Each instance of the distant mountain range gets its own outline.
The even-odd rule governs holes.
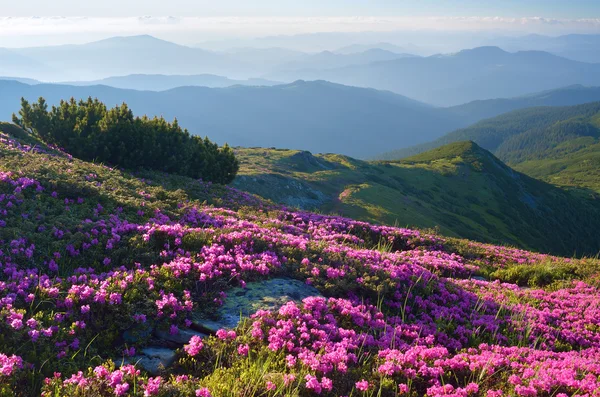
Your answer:
[[[508,51],[536,50],[549,52],[559,56],[583,62],[600,63],[600,35],[586,34],[573,34],[554,37],[533,34],[531,35],[516,37],[506,37],[496,38],[487,42],[491,45],[498,46]]]
[[[406,160],[397,162],[365,162],[334,154],[312,155],[307,152],[258,148],[254,149],[236,149],[236,155],[241,162],[241,168],[234,186],[285,205],[336,213],[368,221],[424,228],[439,227],[444,234],[492,242],[501,242],[542,251],[567,255],[596,254],[600,246],[597,236],[597,224],[600,220],[600,207],[597,203],[514,171],[490,153],[471,142],[457,142]]]
[[[507,98],[575,84],[600,85],[600,63],[584,63],[552,54],[557,53],[567,56],[565,48],[596,55],[599,45],[593,48],[598,36],[565,36],[551,40],[542,36],[527,36],[519,39],[501,38],[499,45],[511,48],[548,48],[548,52],[542,51],[528,51],[508,52],[494,46],[479,47],[450,54],[441,54],[424,57],[413,55],[420,48],[409,43],[402,47],[383,41],[364,44],[366,38],[359,35],[361,41],[335,49],[311,53],[274,46],[263,48],[240,48],[217,52],[173,43],[147,36],[115,37],[87,44],[24,48],[0,49],[0,75],[49,82],[86,82],[84,84],[106,84],[121,88],[163,90],[182,85],[197,85],[220,87],[233,84],[270,85],[276,82],[291,83],[298,80],[323,80],[341,84],[386,90],[438,106],[452,106],[476,100]],[[458,35],[451,39],[471,42],[469,38]],[[336,35],[324,34],[324,38],[337,42]],[[210,75],[222,76],[231,81],[218,81]],[[353,36],[340,35],[341,43]],[[321,36],[317,35],[304,38],[313,41]],[[174,76],[167,79],[157,75]],[[589,60],[594,60],[596,56],[591,54]],[[293,39],[304,40],[303,36]]]
[[[584,188],[600,194],[600,101],[586,104],[564,107],[540,107],[518,110],[493,118],[481,121],[469,127],[454,131],[432,142],[405,150],[387,154],[383,158],[404,157],[412,153],[423,152],[455,142],[471,140],[490,151],[516,169],[527,174],[558,185]]]
[[[370,48],[359,52],[353,53],[339,53],[326,51],[315,54],[307,55],[299,59],[277,66],[276,70],[286,71],[305,70],[318,69],[316,70],[327,69],[342,68],[351,65],[367,65],[376,62],[389,61],[399,59],[416,57],[415,55],[404,53],[397,53],[377,48]]]
[[[229,87],[236,85],[259,86],[271,86],[283,83],[258,78],[254,79],[238,80],[233,80],[226,77],[206,74],[200,75],[153,75],[137,74],[135,75],[119,76],[111,77],[99,80],[89,81],[65,82],[60,84],[81,86],[100,85],[104,85],[116,88],[139,90],[158,91],[163,91],[186,86],[195,86],[215,88]]]
[[[42,96],[51,104],[56,104],[62,99],[96,97],[111,106],[125,102],[138,114],[161,115],[170,120],[177,117],[181,125],[198,135],[208,135],[212,140],[237,146],[295,147],[312,151],[339,152],[361,157],[378,154],[389,147],[389,142],[419,143],[438,136],[452,126],[456,127],[463,125],[451,115],[443,114],[428,105],[388,92],[344,86],[325,82],[299,82],[271,87],[254,87],[236,86],[228,88],[183,87],[161,92],[125,90],[104,86],[75,86],[40,84],[32,86],[13,81],[1,81],[0,86],[0,119],[9,120],[12,112],[19,111],[21,96],[33,101]]]
[[[87,44],[13,49],[13,53],[32,60],[39,65],[37,70],[25,74],[15,71],[8,73],[0,66],[0,73],[51,81],[96,79],[110,76],[136,73],[151,74],[196,74],[203,73],[224,74],[231,76],[249,73],[250,66],[242,64],[226,54],[212,52],[180,45],[148,36],[132,36],[130,37],[115,37]]]
[[[370,48],[352,53],[335,53],[331,52],[307,53],[280,48],[257,49],[253,48],[245,48],[223,52],[208,51],[198,48],[184,46],[145,35],[141,36],[115,37],[87,44],[9,49],[0,48],[0,75],[30,78],[46,81],[68,81],[97,80],[109,77],[134,74],[193,75],[215,74],[238,80],[243,80],[282,70],[294,70],[307,68],[324,69],[366,64],[387,60],[398,59],[408,55],[382,49]]]
[[[600,87],[587,87],[580,85],[573,85],[556,89],[533,93],[516,97],[510,98],[483,100],[478,100],[452,107],[446,108],[446,111],[460,117],[468,124],[471,124],[481,120],[489,118],[518,109],[543,106],[566,106],[577,105],[591,102],[600,101]]]
[[[528,51],[509,53],[497,47],[482,47],[447,55],[438,55],[427,57],[412,57],[325,70],[307,70],[273,73],[266,77],[278,81],[291,81],[296,79],[313,80],[321,79],[342,84],[388,90],[425,102],[442,106],[456,105],[479,99],[490,99],[512,97],[534,92],[552,89],[574,84],[593,85],[600,85],[600,64],[583,63],[556,56],[546,52]]]
[[[383,42],[371,44],[356,44],[345,46],[333,51],[334,52],[340,54],[351,54],[363,52],[375,49],[377,49],[395,53],[398,54],[404,54],[411,53],[416,49],[415,46],[409,46],[409,48],[403,47],[398,46],[394,44]]]
[[[362,158],[374,157],[393,148],[408,147],[434,140],[446,133],[508,110],[537,105],[563,105],[600,100],[600,88],[571,87],[526,97],[497,101],[481,101],[451,108],[436,108],[390,92],[345,86],[321,81],[311,82],[299,81],[291,84],[268,87],[236,86],[226,88],[182,87],[159,92],[127,90],[104,86],[81,86],[42,84],[28,85],[14,81],[0,81],[0,119],[9,120],[12,113],[19,110],[21,96],[33,101],[42,96],[51,104],[56,104],[62,99],[96,97],[112,106],[126,101],[136,114],[161,115],[170,120],[177,117],[181,125],[188,128],[192,133],[209,137],[219,143],[228,143],[235,146],[295,148],[317,152],[335,152]]]

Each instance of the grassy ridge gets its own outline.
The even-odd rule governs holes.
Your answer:
[[[339,214],[368,221],[424,228],[439,227],[440,231],[448,235],[490,242],[512,244],[531,249],[568,255],[598,252],[600,242],[595,238],[596,222],[600,219],[598,209],[594,203],[514,171],[488,152],[471,142],[460,142],[401,161],[368,163],[343,156],[328,154],[311,155],[307,152],[267,149],[235,149],[242,167],[234,186],[284,204]]]
[[[455,131],[427,144],[386,154],[385,158],[401,158],[413,155],[451,143],[468,139],[488,150],[513,168],[528,175],[560,186],[582,188],[581,193],[588,197],[596,197],[596,193],[600,192],[600,102],[559,108],[540,107],[512,112],[477,123],[470,127]]]

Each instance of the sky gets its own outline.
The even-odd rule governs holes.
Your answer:
[[[13,47],[73,43],[80,43],[117,35],[149,34],[186,44],[227,39],[323,32],[395,31],[408,30],[490,31],[517,34],[536,33],[554,35],[569,33],[600,33],[600,0],[301,0],[111,0],[93,1],[71,0],[0,0],[0,46]]]
[[[513,17],[580,18],[600,17],[600,5],[598,0],[301,0],[168,0],[112,0],[92,1],[70,0],[28,0],[22,1],[0,0],[2,16],[32,16],[32,12],[37,16],[83,16],[106,17],[128,17],[144,15],[163,16],[343,16],[405,16],[409,15],[428,16],[490,16]]]

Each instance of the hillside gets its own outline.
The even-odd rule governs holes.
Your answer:
[[[161,173],[144,172],[134,175],[104,166],[80,161],[47,146],[17,128],[4,125],[0,140],[0,286],[0,394],[9,396],[98,397],[197,396],[201,397],[278,396],[403,395],[472,395],[593,394],[600,390],[600,299],[600,264],[595,259],[568,259],[440,236],[415,230],[373,225],[345,218],[285,210],[235,189]],[[373,169],[407,168],[427,184],[449,177],[457,186],[466,172],[483,177],[492,171],[501,189],[507,179],[551,193],[557,190],[517,174],[471,143],[464,143],[407,163],[372,165]],[[539,224],[540,232],[561,230],[562,244],[570,240],[568,220],[557,213],[550,224]],[[332,155],[298,165],[298,172],[308,172],[334,162]],[[430,162],[447,176],[426,176]],[[340,157],[347,168],[362,167],[363,163]],[[546,196],[534,197],[541,211]],[[586,229],[589,216],[580,221],[581,232]],[[561,213],[569,213],[568,202],[562,202]]]
[[[320,79],[342,84],[388,90],[428,103],[440,106],[453,106],[476,100],[507,98],[576,84],[600,86],[600,64],[578,62],[539,51],[524,51],[513,53],[506,52],[497,47],[480,47],[451,54],[436,55],[422,58],[414,57],[334,69],[308,70],[268,74],[267,78],[279,81],[291,81],[299,79],[310,80]]]
[[[444,111],[459,117],[469,125],[485,119],[493,117],[516,110],[533,107],[550,106],[571,106],[600,101],[600,87],[587,87],[580,85],[574,85],[556,89],[533,93],[517,97],[485,100],[478,100],[456,106],[445,108]]]
[[[32,102],[43,96],[51,106],[63,99],[96,97],[110,106],[126,102],[136,114],[161,115],[170,121],[175,117],[194,134],[209,136],[219,144],[228,143],[235,146],[292,148],[324,153],[329,152],[340,153],[358,158],[372,158],[393,148],[409,147],[436,139],[446,133],[469,125],[484,118],[497,115],[506,110],[537,105],[555,106],[576,104],[600,99],[600,88],[572,87],[530,95],[526,98],[482,101],[449,108],[437,108],[390,92],[345,86],[321,81],[306,82],[300,81],[290,84],[267,87],[250,87],[236,86],[225,88],[182,87],[160,92],[152,92],[118,89],[105,86],[80,86],[40,84],[30,86],[13,81],[0,81],[0,119],[10,120],[11,114],[18,111],[21,96]],[[172,84],[178,77],[169,75],[167,84]]]
[[[235,146],[290,147],[319,152],[338,152],[358,157],[373,156],[389,148],[389,141],[403,142],[407,145],[420,143],[436,138],[450,129],[464,125],[453,116],[440,113],[433,107],[393,93],[346,86],[321,81],[313,82],[299,81],[291,84],[268,87],[237,86],[225,88],[183,87],[161,92],[123,90],[105,86],[77,86],[42,84],[30,86],[11,81],[0,81],[0,119],[10,120],[11,114],[19,110],[21,96],[34,102],[42,95],[50,105],[59,103],[61,99],[96,97],[103,102],[112,105],[127,103],[135,114],[161,115],[170,120],[176,118],[194,134],[210,137],[219,144],[228,143]]]
[[[493,153],[516,169],[531,176],[543,179],[559,185],[584,187],[600,192],[600,125],[600,102],[569,107],[549,108],[535,108],[516,111],[477,123],[470,127],[452,132],[433,142],[406,150],[392,152],[382,157],[389,158],[395,156],[401,157],[450,143],[467,139],[472,140]]]
[[[526,248],[569,255],[576,253],[596,253],[600,247],[596,231],[600,208],[596,203],[576,197],[562,190],[514,171],[505,165],[491,154],[473,143],[459,142],[403,161],[371,163],[333,154],[312,155],[307,152],[264,149],[236,149],[236,155],[242,165],[233,186],[286,205],[335,213],[367,221],[424,228],[439,227],[443,234],[489,242],[504,242]],[[563,231],[560,235],[554,232],[558,228]]]

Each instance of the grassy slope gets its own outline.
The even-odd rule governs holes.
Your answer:
[[[532,108],[513,112],[477,123],[470,127],[455,131],[433,142],[408,149],[394,152],[397,158],[402,158],[453,142],[469,139],[474,141],[494,154],[515,169],[528,175],[560,186],[584,188],[579,192],[594,197],[600,192],[600,102],[586,104],[560,108]]]
[[[237,187],[282,203],[334,213],[369,221],[425,228],[438,227],[445,234],[484,241],[508,243],[537,250],[567,254],[598,252],[599,242],[593,237],[594,220],[598,221],[598,209],[586,200],[581,200],[564,191],[516,172],[503,164],[488,152],[469,142],[462,142],[398,162],[369,163],[337,155],[326,154],[313,156],[309,153],[289,150],[251,149],[236,149],[241,163],[240,175],[233,184]]]
[[[469,340],[469,346],[475,347],[496,337],[497,332],[482,331],[481,322],[495,316],[510,325],[507,335],[519,341],[533,329],[538,317],[532,317],[521,330],[514,331],[513,318],[522,319],[523,305],[531,301],[537,304],[541,292],[523,290],[506,288],[506,293],[497,298],[498,305],[487,304],[505,285],[465,279],[437,279],[446,269],[437,270],[438,260],[431,264],[431,277],[424,278],[425,268],[413,264],[397,272],[407,279],[391,277],[387,272],[371,270],[371,258],[388,255],[394,245],[373,245],[384,235],[376,232],[375,239],[353,244],[352,234],[343,234],[345,246],[357,253],[369,252],[369,256],[354,260],[326,249],[339,243],[310,238],[308,248],[278,243],[274,248],[269,234],[240,238],[237,231],[252,230],[252,225],[264,226],[279,239],[291,230],[299,236],[308,230],[308,224],[295,222],[298,214],[268,213],[260,200],[222,186],[202,184],[189,178],[152,172],[133,174],[70,158],[57,151],[52,155],[38,154],[26,147],[13,151],[4,134],[0,134],[0,172],[7,171],[39,181],[44,188],[42,193],[30,188],[16,194],[21,203],[2,218],[8,223],[0,229],[0,241],[3,249],[11,244],[11,240],[23,237],[35,245],[35,254],[31,260],[15,254],[15,259],[22,268],[32,270],[23,278],[36,280],[38,273],[45,276],[47,265],[41,260],[55,252],[63,252],[56,272],[47,278],[51,283],[25,283],[14,305],[27,318],[37,318],[43,325],[59,324],[57,336],[32,342],[27,329],[14,330],[4,317],[0,325],[0,353],[21,355],[28,365],[11,378],[3,377],[0,383],[0,395],[37,396],[42,386],[52,396],[113,396],[117,394],[90,371],[103,362],[113,371],[109,358],[118,359],[123,347],[132,347],[121,338],[123,331],[138,327],[132,321],[132,314],[142,313],[154,321],[161,291],[182,300],[183,290],[192,290],[195,310],[214,310],[216,297],[222,297],[238,280],[229,273],[210,282],[199,281],[199,272],[181,274],[170,268],[171,254],[162,254],[174,250],[175,234],[168,238],[166,233],[157,233],[146,242],[140,233],[117,233],[122,239],[109,250],[107,242],[115,237],[109,228],[107,235],[99,237],[101,244],[72,257],[64,252],[71,243],[80,248],[91,239],[84,234],[97,228],[88,228],[86,219],[93,219],[94,226],[103,222],[112,227],[115,217],[140,226],[147,222],[154,225],[157,210],[175,220],[194,208],[209,212],[203,201],[239,211],[217,209],[210,214],[233,219],[227,228],[203,228],[191,231],[192,221],[168,223],[169,229],[183,227],[181,263],[191,251],[194,259],[199,251],[217,241],[221,235],[236,236],[235,248],[246,244],[261,253],[275,250],[277,255],[291,257],[290,266],[284,268],[285,274],[311,280],[325,296],[342,297],[351,292],[366,304],[377,300],[385,304],[392,295],[402,297],[405,307],[417,307],[424,301],[440,302],[419,311],[429,318],[436,331],[453,332],[463,323],[481,335]],[[254,342],[247,327],[239,327],[236,342],[205,338],[203,351],[193,359],[179,350],[176,364],[161,374],[163,381],[159,396],[191,396],[202,386],[208,386],[215,396],[254,396],[265,386],[265,375],[285,373],[287,365],[282,351],[273,352],[265,342]],[[430,255],[417,249],[414,257],[424,264],[439,256],[439,248],[461,256],[442,261],[454,267],[463,257],[468,273],[459,277],[482,276],[532,286],[570,287],[572,279],[581,280],[598,273],[598,262],[590,260],[588,268],[578,261],[567,261],[449,239],[429,241],[429,236],[401,249],[411,250],[403,259],[412,259],[411,249],[425,243],[432,250]],[[462,172],[475,174],[479,160],[484,168],[495,160],[471,144],[453,145],[429,158],[414,158],[411,164],[372,165],[335,155],[327,155],[314,158],[302,154],[299,160],[295,152],[254,150],[255,168],[246,167],[247,174],[257,177],[273,161],[281,172],[288,170],[289,174],[326,175],[320,180],[326,182],[332,174],[346,170],[347,174],[405,167],[425,170],[426,164],[451,178],[456,168],[464,168]],[[76,285],[91,285],[93,290],[100,289],[95,282],[96,275],[117,266],[123,266],[101,289],[122,292],[122,304],[93,304],[88,315],[82,311],[87,301],[76,292],[66,292]],[[382,379],[376,370],[379,363],[370,358],[377,356],[377,349],[371,349],[347,371],[332,374],[337,386],[352,390],[359,379]],[[356,328],[366,336],[382,337],[382,328],[361,331],[364,327],[345,314],[337,321],[338,327]],[[141,396],[150,376],[143,372],[132,379],[127,379],[130,395]],[[0,124],[0,129],[21,137],[19,144],[35,145],[41,150],[52,151],[14,127]],[[63,359],[56,355],[55,341],[81,339],[80,348],[74,347]],[[285,395],[309,395],[304,387],[306,368],[294,369],[299,378]],[[495,370],[500,375],[491,380],[484,379],[486,387],[507,388],[508,366]],[[81,388],[61,381],[89,367],[90,384],[81,382]],[[339,268],[349,271],[345,278],[325,277],[326,271]],[[550,306],[539,300],[540,311],[562,310],[561,301]],[[580,313],[565,299],[565,309],[555,316],[562,320],[569,311]],[[141,337],[134,345],[138,351],[156,341]],[[239,353],[238,346],[249,341],[253,346],[247,357]],[[558,296],[576,296],[579,303],[584,293],[570,288]],[[392,382],[381,396],[395,396],[398,386]],[[412,327],[422,318],[411,315],[401,327]],[[484,377],[478,371],[464,377],[466,382]],[[331,317],[325,311],[322,321],[330,332]],[[16,276],[3,271],[3,287]],[[30,292],[35,292],[35,304],[26,302],[24,298]],[[393,306],[388,315],[398,319],[399,306]],[[54,226],[66,233],[60,237],[52,237]],[[423,385],[413,395],[424,395],[429,384]],[[174,380],[175,375],[190,374],[190,380]],[[67,321],[51,320],[64,313],[68,314]],[[78,271],[79,277],[70,277],[79,266],[91,269]],[[264,278],[248,272],[247,281]],[[86,326],[77,329],[75,320],[85,320]],[[279,390],[261,395],[272,396],[285,394]],[[363,352],[364,344],[357,343],[354,351]],[[596,337],[596,329],[591,328],[585,335]],[[13,191],[13,187],[4,182],[3,191]],[[303,258],[311,258],[312,262],[302,268]],[[3,290],[4,299],[12,298],[9,290]],[[66,311],[67,296],[72,296],[71,305]],[[447,376],[460,383],[454,371]],[[376,312],[373,317],[380,326],[382,321]],[[390,265],[391,261],[376,259],[378,263]],[[176,323],[163,317],[161,324]],[[358,395],[351,392],[324,395]],[[589,323],[573,321],[583,328]],[[51,287],[56,287],[56,296],[50,294]],[[556,328],[566,325],[566,321],[557,323]],[[465,311],[456,316],[455,308]],[[107,259],[113,260],[109,266],[103,262]],[[279,273],[270,273],[268,278],[276,277]],[[313,275],[316,268],[323,276]],[[525,258],[527,265],[517,266]],[[98,203],[104,208],[97,213]],[[586,293],[593,297],[595,289]],[[333,169],[321,172],[324,166]],[[382,252],[368,251],[375,247]],[[379,177],[388,178],[384,171]]]
[[[363,220],[424,228],[440,227],[440,231],[448,235],[500,243],[506,243],[542,251],[571,255],[575,253],[597,253],[597,242],[591,238],[597,218],[595,210],[591,205],[560,190],[515,173],[494,160],[480,162],[490,154],[466,144],[459,144],[405,161],[390,163],[369,163],[334,154],[312,156],[307,152],[267,149],[249,149],[237,150],[243,166],[235,186],[268,199],[296,207],[311,208],[330,213],[337,213]],[[131,177],[119,173],[110,175],[118,189],[91,193],[100,198],[107,209],[121,206],[128,210],[127,202],[140,191],[152,189],[152,196],[164,198],[157,206],[161,208],[176,208],[176,203],[192,199],[230,206],[236,203],[223,203],[224,192],[207,193],[202,186],[193,183],[187,178],[168,177],[154,173],[139,174],[154,182],[148,186]],[[63,175],[56,177],[54,171],[44,170],[43,174],[67,190],[89,192]],[[79,174],[93,172],[99,175],[112,172],[104,167],[87,165]],[[22,132],[8,124],[1,124],[0,129],[28,139]],[[7,163],[9,168],[28,170],[24,165]],[[559,229],[564,231],[559,235],[553,231]],[[31,145],[40,144],[30,140]]]

